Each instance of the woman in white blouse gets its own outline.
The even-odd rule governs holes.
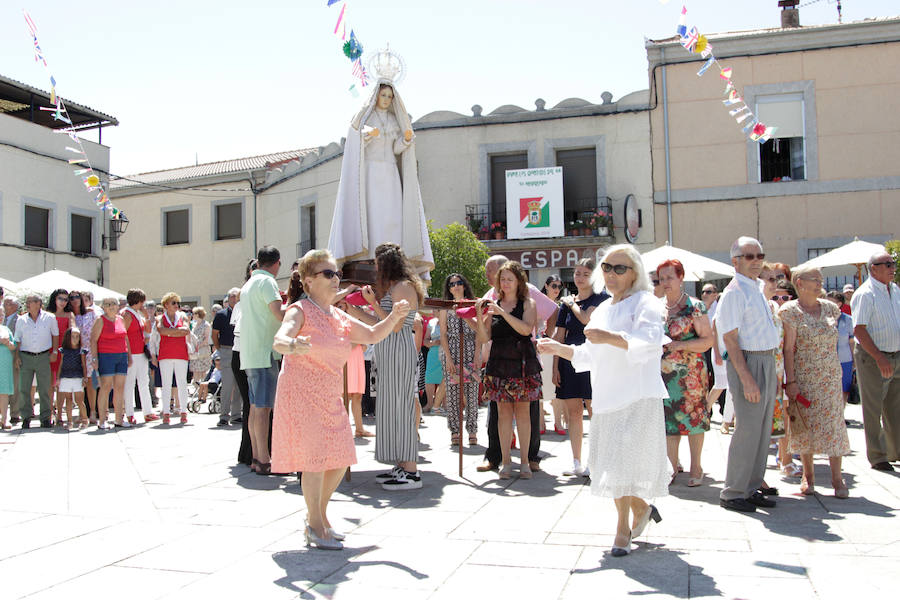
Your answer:
[[[659,368],[664,343],[671,341],[664,335],[664,307],[652,294],[650,281],[638,252],[630,244],[610,246],[591,279],[597,291],[604,287],[613,296],[595,309],[585,329],[587,343],[571,347],[548,339],[538,341],[539,352],[555,354],[571,361],[576,371],[590,371],[594,398],[590,435],[589,467],[592,473],[591,491],[594,495],[614,498],[618,516],[617,530],[611,554],[617,557],[627,555],[631,549],[631,541],[643,532],[651,518],[658,523],[661,518],[656,508],[645,500],[667,495],[672,470],[667,460],[662,397],[668,397]]]

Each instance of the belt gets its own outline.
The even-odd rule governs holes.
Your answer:
[[[769,349],[767,350],[742,350],[743,354],[760,355],[774,355],[774,349]]]
[[[42,355],[50,352],[50,349],[49,349],[39,352],[32,352],[21,350],[19,351],[22,353],[27,355],[36,356]]]

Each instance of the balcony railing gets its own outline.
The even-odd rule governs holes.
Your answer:
[[[612,235],[613,229],[612,224],[611,199],[607,197],[593,198],[570,200],[566,202],[564,213],[564,227],[567,236],[590,236],[605,235],[596,228],[590,228],[588,224],[591,216],[598,210],[610,216],[606,235]],[[492,215],[489,205],[472,204],[465,207],[466,219],[466,227],[481,239],[497,239],[492,228],[493,223],[500,223],[504,238],[507,227],[506,215]]]

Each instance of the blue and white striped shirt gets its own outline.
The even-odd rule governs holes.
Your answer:
[[[736,273],[734,279],[727,285],[718,302],[715,318],[718,333],[724,339],[725,334],[737,328],[739,345],[742,350],[753,351],[761,351],[775,349],[779,344],[779,336],[773,321],[771,310],[762,292],[758,281]]]
[[[878,349],[883,352],[895,352],[900,351],[900,288],[896,283],[890,282],[890,294],[887,286],[870,276],[857,290],[851,298],[851,309],[854,327],[858,325],[865,326],[867,332]]]

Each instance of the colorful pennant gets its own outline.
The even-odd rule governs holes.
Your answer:
[[[95,173],[79,136],[68,113],[64,101],[56,92],[57,81],[53,75],[48,73],[50,85],[50,102],[53,106],[49,107],[39,106],[40,110],[52,112],[53,119],[67,124],[71,127],[57,129],[53,132],[66,134],[78,147],[65,146],[65,150],[84,157],[67,160],[68,164],[79,168],[74,169],[74,174],[82,179],[83,184],[88,191],[98,191],[95,200],[97,206],[103,210],[109,210],[111,219],[117,219],[121,217],[121,212],[112,205],[106,193],[101,186],[100,177]],[[27,11],[23,11],[25,22],[33,41],[35,60],[42,62],[45,68],[49,71],[49,67],[38,42],[36,25]]]
[[[347,2],[343,0],[327,0],[327,7],[341,3],[340,11],[332,33],[342,40],[342,50],[344,54],[352,63],[351,73],[354,78],[359,80],[359,87],[366,87],[369,82],[369,76],[362,64],[363,47],[353,29],[348,26],[347,9]],[[348,90],[354,97],[358,97],[359,93],[355,83]],[[349,28],[350,33],[348,38],[347,32]]]
[[[723,104],[727,107],[738,106],[729,110],[729,115],[733,117],[739,126],[749,120],[748,124],[742,127],[743,133],[748,136],[750,140],[762,143],[772,138],[777,128],[767,126],[759,121],[749,107],[738,93],[732,79],[732,68],[722,66],[716,58],[706,36],[700,34],[696,27],[687,27],[687,8],[683,5],[676,31],[680,37],[681,44],[689,52],[700,54],[707,59],[696,74],[702,77],[715,63],[719,68],[719,77],[726,82]]]

